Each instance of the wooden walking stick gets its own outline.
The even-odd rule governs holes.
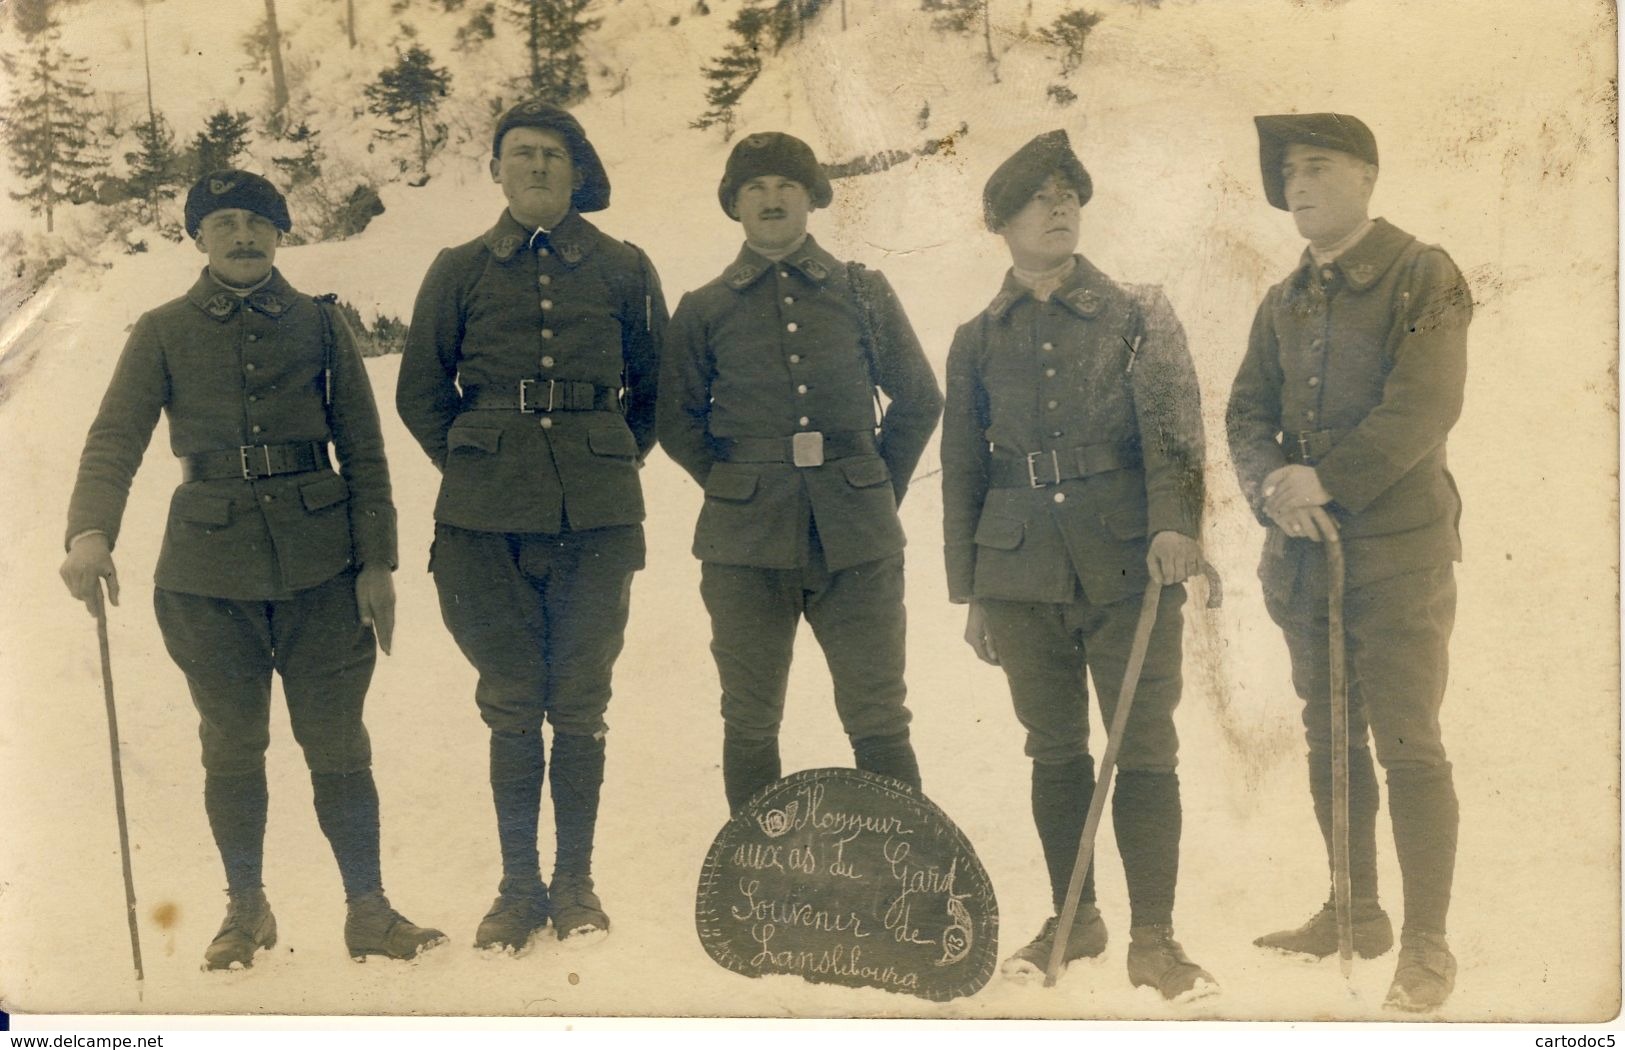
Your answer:
[[[113,787],[122,861],[122,868],[133,964],[136,976],[138,999],[143,999],[144,976],[140,945],[122,773],[119,738],[111,668],[106,602],[101,587],[101,582],[97,580],[95,613],[109,735]]]
[[[1349,798],[1350,794],[1348,697],[1344,621],[1345,562],[1340,541],[1334,534],[1324,541],[1328,568],[1329,676],[1332,746],[1332,825],[1333,895],[1336,920],[1340,968],[1345,980],[1352,977],[1353,947],[1349,838]]]

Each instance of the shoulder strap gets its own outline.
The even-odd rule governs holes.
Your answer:
[[[850,261],[846,263],[849,283],[858,305],[861,333],[860,346],[868,372],[870,389],[875,409],[875,426],[878,430],[884,415],[879,388],[879,370],[875,334],[876,328],[870,294],[863,276],[868,270],[861,262]]]

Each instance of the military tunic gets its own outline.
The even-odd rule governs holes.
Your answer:
[[[1462,410],[1471,296],[1449,256],[1378,218],[1367,235],[1332,262],[1318,266],[1308,251],[1290,277],[1270,289],[1256,315],[1247,352],[1232,389],[1226,422],[1240,484],[1268,530],[1259,570],[1270,615],[1285,629],[1312,753],[1330,748],[1325,560],[1320,544],[1288,537],[1263,514],[1263,479],[1287,462],[1312,465],[1332,501],[1326,508],[1337,523],[1346,558],[1345,622],[1349,637],[1351,739],[1360,747],[1370,723],[1379,760],[1386,766],[1436,767],[1446,762],[1437,719],[1446,681],[1448,640],[1454,621],[1455,591],[1451,563],[1460,558],[1460,500],[1447,466],[1446,436]]]
[[[517,731],[535,728],[546,714],[559,730],[591,736],[603,731],[613,663],[622,647],[632,573],[643,566],[643,500],[637,471],[653,443],[660,349],[667,316],[657,276],[642,251],[605,235],[572,210],[548,232],[526,230],[507,211],[483,237],[439,253],[419,291],[404,352],[396,398],[400,417],[444,475],[434,511],[437,524],[431,563],[448,628],[480,674],[477,698],[488,725]]]
[[[1203,496],[1203,437],[1196,380],[1181,328],[1160,288],[1117,285],[1080,255],[1072,272],[1045,302],[1038,302],[1011,273],[989,307],[957,330],[948,359],[948,401],[942,444],[945,550],[950,600],[981,602],[1033,759],[1054,765],[1087,753],[1086,666],[1093,672],[1108,723],[1124,671],[1141,595],[1149,581],[1146,559],[1149,537],[1165,530],[1198,537]],[[1177,741],[1171,715],[1180,693],[1180,629],[1183,588],[1166,590],[1122,750],[1123,769],[1168,772],[1176,765]]]
[[[342,321],[323,322],[320,306],[274,271],[266,282],[245,298],[203,273],[186,295],[145,314],[135,324],[87,439],[70,505],[67,538],[98,530],[116,543],[130,486],[161,412],[168,416],[171,450],[182,459],[215,452],[244,465],[244,475],[187,480],[174,491],[155,576],[157,612],[167,648],[185,673],[203,722],[204,765],[212,772],[243,773],[263,764],[272,670],[282,673],[294,730],[313,770],[346,773],[366,768],[371,757],[360,715],[375,656],[372,632],[361,625],[354,594],[354,570],[365,564],[395,567],[395,518],[377,413],[361,357]],[[332,443],[340,467],[257,476],[267,449]]]
[[[674,316],[662,382],[658,432],[665,450],[706,490],[692,550],[703,563],[702,595],[713,620],[713,647],[722,680],[724,718],[730,727],[770,739],[779,728],[795,626],[805,614],[830,662],[839,714],[852,740],[905,732],[902,555],[905,540],[896,509],[941,412],[941,391],[897,299],[882,275],[837,261],[810,238],[778,263],[745,248],[719,278],[684,296]],[[819,462],[795,463],[797,435],[822,435]],[[876,430],[875,387],[890,399]]]

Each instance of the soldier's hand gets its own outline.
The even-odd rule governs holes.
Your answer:
[[[1179,583],[1201,571],[1202,558],[1200,545],[1192,538],[1171,530],[1157,533],[1152,539],[1147,556],[1147,566],[1151,579],[1163,587]]]
[[[987,628],[985,610],[979,602],[973,600],[969,604],[964,638],[979,659],[988,664],[997,666],[999,662],[993,642]]]
[[[1313,506],[1271,515],[1287,535],[1294,538],[1306,538],[1315,542],[1332,541],[1338,539],[1338,531],[1335,522],[1329,513],[1321,506]]]
[[[1291,511],[1323,506],[1331,501],[1331,497],[1323,487],[1314,468],[1295,464],[1281,467],[1266,477],[1262,488],[1265,512],[1274,518]]]
[[[362,568],[356,579],[356,598],[362,624],[374,629],[379,646],[386,655],[390,654],[395,616],[395,594],[392,581],[391,570],[383,566],[368,565]]]
[[[72,596],[83,602],[92,616],[98,615],[101,607],[100,581],[106,578],[108,599],[116,607],[119,603],[119,584],[106,535],[98,532],[81,535],[73,543],[60,569],[60,574]]]

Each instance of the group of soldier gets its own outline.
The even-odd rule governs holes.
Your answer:
[[[781,775],[778,741],[794,637],[804,616],[829,662],[836,708],[859,769],[921,788],[905,702],[903,530],[896,511],[939,417],[948,596],[968,606],[965,638],[979,658],[1003,668],[1032,763],[1031,806],[1057,912],[1005,970],[1040,971],[1051,954],[1096,777],[1088,745],[1087,671],[1110,722],[1146,588],[1162,591],[1118,760],[1112,820],[1130,897],[1129,979],[1174,1000],[1217,990],[1172,936],[1181,821],[1174,710],[1180,697],[1183,581],[1201,570],[1204,441],[1197,381],[1180,323],[1159,287],[1116,283],[1075,250],[1092,180],[1062,130],[1040,135],[996,168],[982,193],[986,226],[1007,245],[1012,266],[990,304],[957,329],[947,358],[947,400],[885,276],[831,255],[807,232],[810,212],[831,204],[832,186],[807,143],[773,131],[744,137],[728,157],[717,198],[745,234],[740,254],[715,280],[686,294],[670,319],[650,258],[584,219],[610,202],[610,179],[579,121],[558,107],[528,101],[496,123],[489,171],[508,201],[490,231],[435,258],[415,303],[396,390],[399,415],[441,473],[430,565],[446,627],[479,676],[474,698],[486,726],[502,876],[474,946],[517,955],[550,925],[562,941],[610,929],[591,871],[612,678],[645,548],[639,471],[656,441],[705,491],[693,544],[722,692],[724,793],[734,813]],[[394,617],[395,519],[376,407],[354,338],[329,303],[294,291],[272,264],[291,221],[282,195],[260,175],[229,169],[202,177],[186,197],[185,227],[209,262],[189,292],[136,322],[87,439],[70,507],[63,580],[97,615],[119,592],[111,554],[132,480],[161,411],[182,469],[155,573],[157,622],[200,715],[205,809],[227,875],[227,917],[204,955],[206,969],[245,967],[278,936],[261,881],[271,672],[278,673],[349,904],[344,936],[350,955],[409,959],[447,939],[402,917],[382,893],[378,806],[362,709],[378,646],[389,652]],[[1453,612],[1459,502],[1445,464],[1445,438],[1461,407],[1470,298],[1448,255],[1367,214],[1378,161],[1371,131],[1349,115],[1257,117],[1265,195],[1310,242],[1299,264],[1261,304],[1225,418],[1242,489],[1267,532],[1261,576],[1268,610],[1285,633],[1304,714],[1314,809],[1333,856],[1327,548],[1346,553],[1344,620],[1350,667],[1349,815],[1354,948],[1371,958],[1395,940],[1376,888],[1374,747],[1386,774],[1406,910],[1389,1005],[1427,1011],[1446,1001],[1456,969],[1444,937],[1458,818],[1438,721]],[[1330,901],[1302,927],[1258,939],[1267,947],[1325,958],[1339,949]],[[1066,943],[1066,961],[1102,954],[1108,940],[1089,871]],[[544,881],[537,845],[543,780],[551,786],[557,858]]]

